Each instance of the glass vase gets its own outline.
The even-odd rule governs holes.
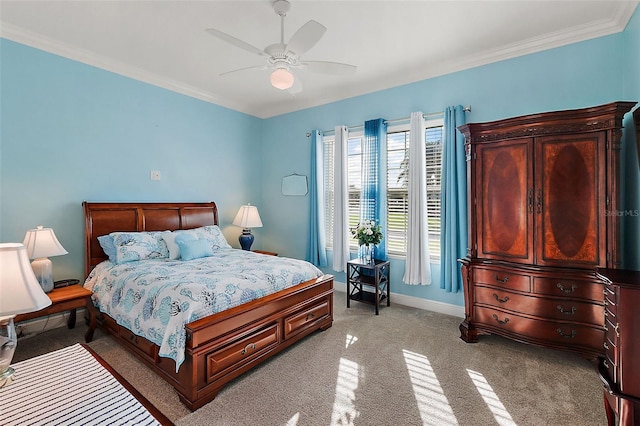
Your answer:
[[[368,263],[373,263],[374,259],[374,255],[375,245],[373,244],[366,244],[365,247],[365,261]]]

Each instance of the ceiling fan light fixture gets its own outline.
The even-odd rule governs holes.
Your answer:
[[[294,76],[289,70],[282,68],[278,68],[271,73],[270,77],[270,81],[273,87],[281,90],[285,90],[291,88],[294,83]]]

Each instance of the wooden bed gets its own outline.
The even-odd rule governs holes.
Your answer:
[[[158,356],[158,346],[120,326],[108,316],[99,312],[98,321],[101,328],[113,336],[125,347],[136,355],[157,373],[175,387],[181,400],[189,409],[194,410],[211,401],[225,384],[289,346],[317,330],[324,330],[332,326],[333,316],[333,275],[320,277],[236,307],[193,322],[186,325],[186,358],[176,374],[175,362],[171,359]],[[202,226],[219,224],[216,203],[103,203],[83,202],[85,221],[86,253],[86,274],[107,258],[96,237],[116,231],[158,231],[196,228]]]

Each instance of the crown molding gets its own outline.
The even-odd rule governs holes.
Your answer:
[[[487,50],[474,55],[470,55],[452,60],[435,63],[428,63],[415,67],[425,71],[402,74],[388,75],[374,82],[369,82],[366,88],[351,85],[336,92],[326,93],[321,98],[316,98],[311,102],[300,102],[294,105],[275,103],[256,111],[257,115],[269,117],[280,115],[303,109],[315,107],[391,88],[414,83],[428,79],[530,54],[621,32],[625,29],[637,6],[640,1],[620,1],[611,19],[603,19],[591,24],[571,27],[564,30],[525,40],[519,43],[515,43],[496,49]]]
[[[263,119],[300,110],[319,106],[448,74],[509,59],[621,32],[624,30],[640,1],[616,1],[616,9],[610,18],[600,20],[590,24],[572,27],[543,36],[531,38],[517,43],[444,62],[422,64],[415,67],[420,71],[384,76],[377,80],[360,86],[354,85],[334,91],[325,91],[322,96],[309,100],[298,99],[288,103],[278,102],[256,105],[233,101],[216,95],[212,93],[154,73],[49,38],[4,22],[0,26],[0,36],[19,43],[162,88],[191,97]]]
[[[88,65],[162,88],[220,106],[248,114],[256,115],[246,111],[245,105],[233,102],[197,88],[183,83],[113,59],[105,56],[99,55],[87,50],[60,42],[44,36],[7,23],[2,22],[0,26],[0,37]]]

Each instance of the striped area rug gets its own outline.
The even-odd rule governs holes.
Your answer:
[[[14,364],[15,380],[11,383],[0,389],[0,425],[125,425],[156,425],[160,424],[139,401],[84,348],[79,343],[62,349]]]

